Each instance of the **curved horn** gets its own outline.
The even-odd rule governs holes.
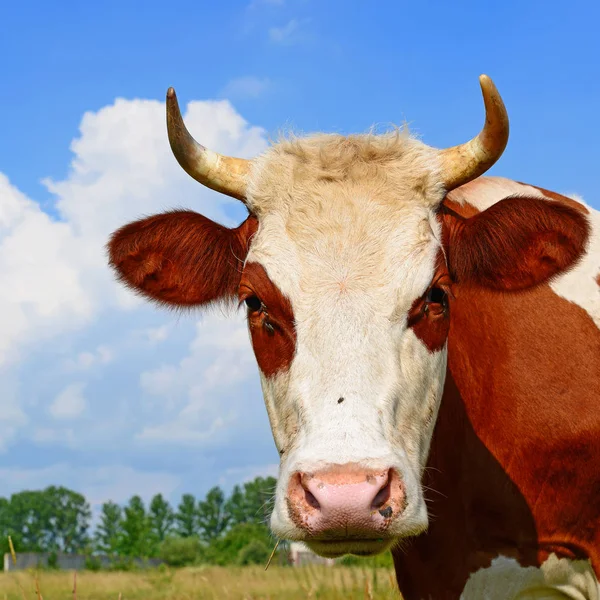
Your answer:
[[[246,179],[250,166],[249,160],[225,156],[212,151],[197,143],[187,129],[183,121],[174,88],[170,87],[167,92],[166,104],[168,137],[173,154],[183,169],[193,178],[207,187],[245,202],[246,194]]]
[[[481,75],[479,79],[482,91],[486,113],[485,125],[479,135],[464,144],[441,150],[440,155],[442,163],[442,177],[446,190],[449,191],[472,180],[481,175],[491,167],[501,156],[507,144],[509,135],[509,122],[506,109],[498,91],[492,80],[486,75]]]

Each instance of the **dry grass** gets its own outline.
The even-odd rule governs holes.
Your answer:
[[[359,600],[400,600],[392,570],[382,569],[365,569],[336,566],[332,568],[311,566],[300,568],[284,568],[271,566],[265,573],[264,567],[199,567],[176,570],[159,570],[147,572],[82,572],[77,575],[75,594],[73,572],[26,572],[0,573],[0,600],[40,600],[114,600],[226,600],[277,600],[282,599]],[[36,588],[36,579],[39,586],[39,593]]]

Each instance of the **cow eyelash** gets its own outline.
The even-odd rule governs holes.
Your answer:
[[[251,295],[243,299],[248,309],[252,312],[257,312],[263,316],[262,324],[268,335],[273,335],[275,331],[273,324],[269,321],[268,316],[265,305],[262,302],[256,295]]]

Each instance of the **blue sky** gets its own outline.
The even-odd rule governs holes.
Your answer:
[[[5,283],[0,298],[0,386],[0,488],[4,493],[56,483],[82,490],[95,502],[163,491],[175,502],[183,491],[201,494],[217,482],[227,487],[254,474],[273,473],[277,460],[261,398],[258,379],[240,315],[228,320],[217,314],[180,317],[137,302],[116,287],[103,263],[102,245],[113,228],[141,215],[183,204],[231,224],[244,213],[240,206],[194,184],[177,166],[166,145],[163,104],[166,87],[175,85],[182,107],[189,105],[188,122],[196,138],[218,150],[249,156],[261,150],[279,130],[356,132],[405,121],[429,144],[441,147],[463,142],[479,131],[484,117],[477,75],[489,73],[503,95],[512,122],[508,150],[491,172],[562,192],[575,192],[600,209],[597,190],[600,89],[599,4],[590,2],[484,2],[355,2],[331,0],[257,0],[210,2],[120,2],[14,2],[4,7],[0,27],[0,269]]]

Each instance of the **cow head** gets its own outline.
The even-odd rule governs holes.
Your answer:
[[[173,211],[128,224],[114,233],[109,244],[110,262],[122,282],[156,302],[185,308],[235,300],[246,304],[250,334],[260,373],[266,405],[281,463],[272,528],[279,537],[304,541],[324,556],[379,553],[397,540],[423,531],[429,521],[420,483],[441,398],[446,371],[446,343],[452,312],[453,293],[462,285],[477,285],[513,292],[545,281],[578,260],[588,234],[584,217],[569,207],[533,198],[510,198],[469,219],[463,219],[444,205],[445,192],[478,177],[499,158],[508,140],[508,121],[504,106],[491,80],[482,75],[481,82],[487,115],[484,130],[467,144],[444,150],[433,149],[401,132],[379,136],[316,135],[308,138],[283,140],[252,161],[223,157],[202,147],[186,132],[172,88],[166,97],[170,145],[183,168],[200,183],[244,201],[250,216],[236,229],[227,229],[192,211]]]

